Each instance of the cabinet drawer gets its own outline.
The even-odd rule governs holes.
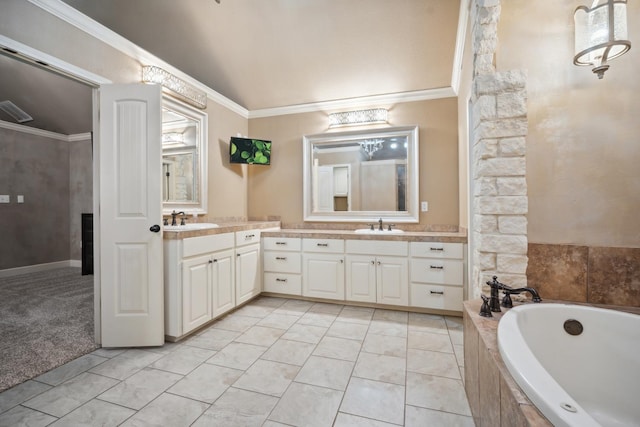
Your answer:
[[[344,240],[340,239],[302,239],[303,249],[304,252],[336,253],[344,253]]]
[[[183,257],[189,257],[205,253],[213,252],[221,250],[233,248],[234,246],[234,233],[226,233],[221,234],[193,237],[183,239],[182,244]]]
[[[263,291],[267,292],[280,293],[294,295],[301,295],[302,293],[301,276],[297,274],[292,274],[274,273],[266,272],[264,275]]]
[[[235,242],[236,246],[240,246],[260,242],[261,230],[257,229],[252,230],[247,230],[239,231],[235,233]]]
[[[462,311],[463,291],[462,287],[455,287],[435,285],[411,283],[410,296],[410,305],[416,307],[431,308],[447,310]]]
[[[356,240],[346,240],[346,252],[350,254],[381,255],[379,256],[407,256],[409,248],[408,242],[398,241],[386,241]]]
[[[263,244],[264,250],[270,250],[293,251],[301,251],[301,238],[286,238],[268,237],[263,238]]]
[[[301,273],[301,254],[299,253],[275,251],[264,251],[264,270],[266,271],[286,273]]]
[[[464,257],[463,250],[464,244],[460,243],[425,242],[411,242],[411,257],[418,257],[440,258],[455,259],[463,259]]]
[[[464,270],[462,261],[447,260],[441,259],[411,258],[411,281],[416,282],[462,286],[463,282]]]

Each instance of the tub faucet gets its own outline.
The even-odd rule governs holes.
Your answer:
[[[485,282],[491,287],[491,295],[489,301],[489,307],[492,312],[501,312],[500,306],[507,308],[514,307],[510,296],[513,294],[519,294],[523,292],[528,292],[531,294],[533,303],[538,303],[542,301],[536,289],[529,287],[518,288],[514,289],[497,281],[497,276],[493,276],[493,280]],[[503,290],[504,296],[501,303],[499,299],[499,290]]]
[[[532,302],[537,303],[541,302],[542,300],[539,295],[536,289],[529,287],[522,287],[524,288],[510,289],[503,289],[504,295],[502,302],[502,306],[506,308],[510,308],[514,306],[511,299],[511,294],[519,294],[523,292],[527,292],[531,294]]]
[[[499,294],[499,290],[510,289],[508,286],[501,283],[497,281],[497,276],[493,276],[493,280],[485,282],[491,289],[489,303],[489,307],[490,311],[495,312],[501,312],[500,305]]]
[[[176,218],[179,215],[185,215],[185,212],[181,211],[182,212],[176,212],[174,209],[173,212],[171,214],[172,220],[171,224],[172,226],[176,226],[177,225]],[[184,225],[184,221],[183,224],[181,225]]]

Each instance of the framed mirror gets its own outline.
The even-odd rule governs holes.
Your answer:
[[[202,214],[207,212],[207,114],[166,96],[163,100],[162,123],[162,188],[163,212],[167,214],[174,210]]]
[[[418,126],[406,126],[369,130],[334,132],[303,136],[304,221],[360,222],[376,220],[380,218],[406,223],[419,221],[418,202]]]

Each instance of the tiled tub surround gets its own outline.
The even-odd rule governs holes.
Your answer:
[[[485,426],[489,427],[502,426],[508,427],[521,426],[553,426],[529,400],[510,374],[500,355],[497,338],[497,330],[500,319],[508,309],[502,308],[502,312],[493,314],[492,318],[482,318],[479,314],[482,301],[477,299],[465,302],[463,315],[464,335],[464,352],[465,388],[472,414],[476,425],[480,427]],[[602,306],[605,308],[618,309],[640,314],[640,309],[615,306]],[[554,303],[546,299],[545,303]]]
[[[640,248],[592,247],[587,246],[529,243],[528,248],[529,261],[527,271],[528,284],[538,290],[542,298],[568,301],[636,307],[640,307]]]
[[[474,426],[461,379],[463,348],[462,322],[460,318],[268,297],[260,297],[179,343],[167,343],[161,347],[116,350],[100,349],[0,394],[0,426],[142,425],[189,426],[368,426]]]

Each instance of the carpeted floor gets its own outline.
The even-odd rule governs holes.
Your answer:
[[[69,267],[4,278],[0,278],[0,391],[18,384],[92,351],[97,347],[94,342],[93,275],[82,276],[80,268]]]

